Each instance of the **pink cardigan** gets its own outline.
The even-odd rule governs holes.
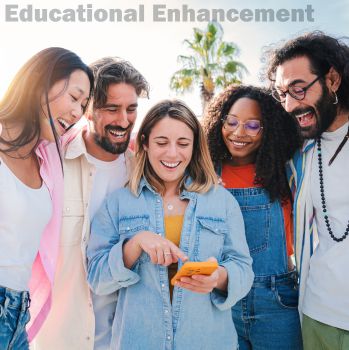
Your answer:
[[[44,231],[40,244],[39,250],[33,265],[32,271],[32,275],[29,286],[31,301],[30,311],[31,319],[27,326],[28,337],[30,342],[35,337],[45,320],[51,307],[52,289],[58,254],[63,204],[63,176],[59,156],[54,142],[42,141],[36,149],[36,153],[40,161],[40,174],[50,193],[53,205],[52,216]]]

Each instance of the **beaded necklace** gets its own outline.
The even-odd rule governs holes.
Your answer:
[[[327,214],[327,209],[325,195],[324,187],[323,168],[322,162],[321,145],[321,138],[317,138],[317,143],[318,161],[319,171],[320,191],[322,206],[322,210],[326,226],[329,234],[334,241],[339,242],[343,241],[348,235],[349,233],[349,220],[346,229],[343,235],[339,238],[335,237],[334,235],[330,225],[329,218]],[[342,149],[345,143],[349,137],[349,129],[348,127],[348,132],[335,153],[335,154],[331,159],[329,163],[329,165],[333,162],[334,158],[338,155],[339,151]]]

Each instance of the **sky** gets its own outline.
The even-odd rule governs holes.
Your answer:
[[[76,52],[87,64],[105,56],[118,56],[130,61],[145,77],[150,85],[150,99],[140,99],[137,126],[150,107],[160,100],[166,98],[181,98],[198,114],[202,113],[198,89],[184,95],[178,95],[169,89],[170,76],[181,67],[177,62],[177,55],[189,53],[183,41],[192,37],[194,27],[204,29],[207,25],[207,21],[185,21],[183,17],[183,6],[194,10],[196,16],[200,9],[205,9],[212,13],[212,9],[222,9],[227,14],[232,9],[240,14],[234,22],[227,20],[221,22],[224,32],[224,40],[235,43],[239,48],[239,59],[247,68],[249,73],[244,76],[242,83],[260,85],[264,84],[259,79],[262,66],[261,56],[265,47],[308,31],[321,30],[335,36],[348,36],[349,10],[349,0],[334,0],[330,1],[320,0],[266,0],[262,1],[252,0],[239,1],[235,0],[217,0],[213,1],[203,0],[150,0],[130,0],[126,1],[114,0],[62,0],[58,1],[28,0],[0,0],[0,98],[18,69],[33,55],[42,49],[52,46],[61,46]],[[24,22],[19,15],[20,11],[25,12],[31,5],[33,9],[57,9],[62,12],[67,9],[77,9],[80,4],[82,9],[90,9],[103,15],[103,10],[120,9],[123,15],[122,21],[81,21],[76,17],[75,22],[38,22],[34,20]],[[265,22],[259,21],[254,17],[255,9],[272,9],[275,13],[283,9],[290,11],[297,9],[305,10],[308,5],[311,9],[311,15],[304,13],[304,21],[290,19],[283,22],[277,20]],[[178,9],[181,15],[180,20],[171,22],[165,14],[169,9]],[[135,9],[136,18],[125,17],[128,9]],[[253,14],[249,21],[242,19],[243,10]],[[144,19],[140,18],[140,7],[144,7]],[[156,8],[165,13],[158,13],[158,18],[154,18]]]

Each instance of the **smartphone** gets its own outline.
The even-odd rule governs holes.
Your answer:
[[[217,262],[211,261],[205,261],[203,262],[187,262],[183,264],[181,268],[171,280],[171,284],[174,285],[176,281],[185,276],[200,275],[211,275],[218,267],[219,266]]]

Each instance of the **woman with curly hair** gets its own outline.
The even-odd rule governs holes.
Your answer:
[[[234,322],[238,333],[240,350],[251,349],[283,349],[294,350],[302,348],[300,324],[297,307],[298,303],[297,277],[291,257],[293,253],[291,195],[285,172],[285,164],[299,146],[299,135],[297,126],[285,113],[281,106],[276,103],[268,91],[257,87],[232,85],[220,94],[209,106],[204,119],[204,128],[207,135],[210,152],[217,172],[221,177],[223,184],[239,202],[244,217],[246,236],[253,262],[253,268],[255,275],[254,283],[249,294],[235,305],[232,310]]]

